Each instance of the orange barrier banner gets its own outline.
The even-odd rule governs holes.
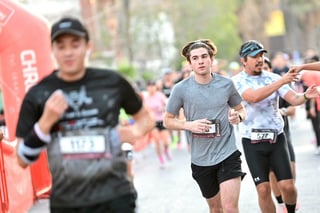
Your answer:
[[[53,62],[51,58],[50,39],[50,34],[48,24],[41,18],[31,14],[12,2],[5,0],[0,0],[0,24],[1,28],[0,37],[0,77],[1,87],[3,94],[4,110],[6,125],[8,128],[8,137],[9,141],[14,140],[17,121],[22,100],[27,90],[37,82],[44,76],[51,72],[53,67]]]
[[[48,23],[42,18],[32,14],[18,4],[8,0],[0,0],[0,84],[3,97],[5,119],[8,135],[5,136],[9,139],[2,143],[0,166],[1,171],[0,176],[1,180],[0,191],[1,204],[0,213],[4,212],[17,213],[26,212],[32,205],[34,200],[50,190],[51,184],[51,175],[49,171],[45,151],[41,156],[39,160],[29,168],[25,169],[20,168],[16,162],[15,145],[15,134],[19,113],[23,98],[28,90],[43,77],[51,72],[54,66],[51,56],[50,29]]]
[[[3,147],[1,141],[0,143],[0,180],[0,202],[1,206],[0,213],[7,212],[9,208],[9,202],[8,195],[7,182],[5,170],[4,159]]]
[[[3,155],[3,160],[5,172],[5,176],[0,178],[6,180],[7,198],[8,198],[7,203],[2,206],[6,210],[2,213],[19,213],[26,212],[32,206],[34,201],[33,192],[33,188],[31,182],[30,169],[28,168],[24,169],[19,166],[16,161],[15,146],[15,142],[10,142],[2,141]]]

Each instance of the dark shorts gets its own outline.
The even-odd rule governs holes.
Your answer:
[[[269,182],[269,173],[271,169],[274,172],[278,180],[292,179],[293,178],[290,164],[288,148],[285,136],[283,133],[277,136],[276,143],[272,143],[266,142],[255,144],[251,144],[250,139],[246,138],[242,138],[242,143],[245,156],[248,167],[250,171],[255,184],[256,185],[263,182]]]
[[[194,164],[191,164],[192,173],[192,177],[195,179],[199,186],[203,197],[207,198],[207,199],[211,198],[216,195],[219,191],[219,185],[223,182],[234,178],[239,177],[243,178],[246,174],[242,172],[241,165],[241,152],[237,150],[222,162],[216,165],[210,166],[198,166]]]
[[[163,121],[157,121],[155,126],[159,131],[166,130],[166,129],[163,125]]]
[[[92,205],[93,206],[73,207],[64,207],[50,207],[50,212],[53,213],[89,213],[87,212],[94,213],[105,213],[109,212],[116,213],[135,213],[137,195],[135,194],[128,194],[130,195],[125,195],[117,198],[113,200],[98,204]]]

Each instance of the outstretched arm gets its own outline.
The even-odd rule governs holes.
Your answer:
[[[320,87],[315,85],[313,85],[309,87],[308,88],[304,93],[298,93],[292,90],[291,90],[285,95],[284,99],[292,105],[296,106],[304,103],[309,99],[320,97]]]
[[[320,71],[320,62],[316,62],[312,63],[307,63],[299,65],[295,65],[291,66],[289,71],[297,72],[297,73],[303,70],[318,71]]]
[[[292,71],[291,72],[289,71],[278,80],[266,86],[256,89],[252,89],[250,88],[244,91],[242,94],[243,99],[248,102],[252,103],[256,103],[266,98],[276,91],[282,86],[291,82],[299,80],[298,79],[298,73],[296,73]]]

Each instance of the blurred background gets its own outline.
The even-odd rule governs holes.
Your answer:
[[[239,62],[238,51],[241,44],[244,40],[253,39],[260,40],[269,51],[268,57],[272,58],[274,54],[280,51],[286,53],[291,63],[300,63],[306,52],[312,50],[316,52],[320,49],[320,1],[316,0],[216,0],[146,0],[30,0],[15,0],[33,12],[46,18],[51,23],[62,16],[71,14],[82,19],[89,29],[94,46],[90,61],[96,65],[117,68],[132,80],[144,80],[153,79],[160,76],[162,68],[169,67],[178,71],[183,69],[183,59],[180,54],[181,47],[188,41],[203,38],[210,38],[218,47],[217,61],[219,61],[219,68],[229,72],[230,62]]]

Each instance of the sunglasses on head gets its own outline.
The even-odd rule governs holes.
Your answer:
[[[254,41],[250,42],[249,42],[245,45],[244,46],[241,51],[240,54],[242,56],[246,56],[250,54],[250,53],[255,51],[258,50],[264,49],[263,45],[261,43]]]

